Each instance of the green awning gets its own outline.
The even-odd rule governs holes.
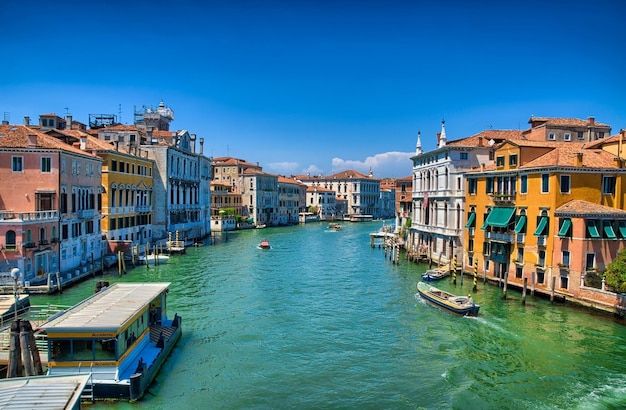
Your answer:
[[[589,221],[587,227],[589,235],[593,238],[598,238],[601,236],[600,235],[594,221]]]
[[[571,219],[565,219],[558,233],[558,236],[561,237],[567,237],[568,235],[568,233],[572,225]]]
[[[475,212],[472,212],[469,216],[468,220],[465,226],[465,228],[469,228],[472,227],[475,221],[476,216]]]
[[[609,223],[605,223],[604,226],[604,232],[607,238],[611,239],[615,239],[616,237],[616,235],[611,224]]]
[[[626,221],[620,221],[619,224],[619,229],[620,233],[623,238],[626,238]]]
[[[526,217],[525,215],[521,215],[514,229],[515,233],[521,233],[525,225],[526,221]]]
[[[535,232],[534,233],[535,236],[541,236],[547,224],[548,220],[548,218],[544,216],[545,217],[542,217],[539,223]]]
[[[509,207],[494,207],[488,215],[485,224],[493,227],[504,228],[508,226],[511,219],[515,212],[515,208]]]

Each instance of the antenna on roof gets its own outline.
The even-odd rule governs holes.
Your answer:
[[[118,110],[119,122],[120,124],[124,123],[122,121],[122,111],[121,104],[118,104]]]
[[[69,108],[67,107],[64,108],[66,112],[66,115],[70,114],[69,113]]]

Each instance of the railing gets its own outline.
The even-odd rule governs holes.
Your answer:
[[[95,210],[91,209],[86,209],[79,211],[79,217],[82,218],[93,218],[95,215]]]
[[[517,243],[524,243],[525,241],[525,234],[521,233],[519,233],[516,235],[516,239]]]
[[[492,195],[492,199],[494,203],[513,202],[514,202],[515,198],[516,195],[514,193],[510,194],[505,194],[497,193]]]
[[[512,234],[505,233],[487,232],[487,238],[493,240],[501,241],[509,243],[512,243],[514,239],[514,235]]]
[[[537,245],[540,246],[546,246],[546,242],[547,238],[544,234],[543,236],[538,236],[537,239]]]
[[[0,221],[5,220],[37,221],[41,222],[58,220],[59,216],[59,210],[48,210],[46,211],[18,212],[12,211],[0,211]]]

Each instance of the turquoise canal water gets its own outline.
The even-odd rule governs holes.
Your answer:
[[[427,266],[402,261],[396,265],[386,259],[380,249],[371,249],[368,234],[379,229],[381,222],[344,224],[344,229],[334,233],[321,224],[228,233],[222,242],[188,250],[186,255],[172,256],[168,265],[134,268],[120,278],[106,274],[66,290],[62,295],[36,297],[34,303],[74,304],[93,293],[96,281],[170,281],[169,314],[179,313],[183,319],[183,337],[163,367],[149,393],[140,403],[98,403],[93,408],[244,409],[614,409],[626,407],[626,323],[609,317],[531,297],[522,306],[520,293],[509,290],[506,301],[501,298],[501,289],[480,283],[474,298],[482,307],[478,318],[457,317],[422,301],[416,294],[416,285]],[[466,277],[463,286],[453,285],[446,278],[437,285],[463,295],[471,293],[472,282]],[[267,252],[255,247],[265,237],[273,244]]]

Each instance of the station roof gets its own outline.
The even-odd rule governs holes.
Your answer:
[[[116,332],[143,310],[154,299],[168,288],[171,283],[117,283],[104,289],[41,326],[49,334],[67,332],[94,332],[111,333]]]

